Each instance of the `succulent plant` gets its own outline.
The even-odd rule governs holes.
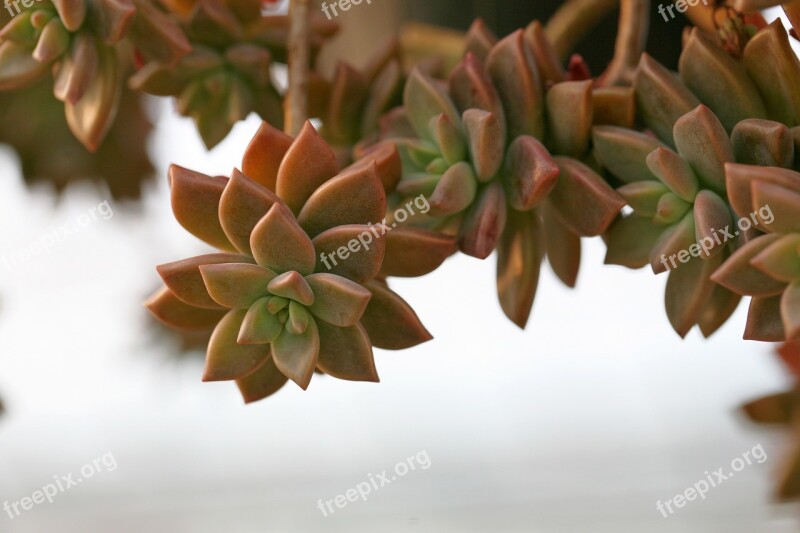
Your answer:
[[[766,231],[775,232],[777,228],[755,217],[740,229],[736,226],[764,206],[751,206],[749,189],[744,184],[732,189],[731,175],[741,164],[768,167],[796,168],[795,147],[800,121],[800,95],[793,88],[800,79],[800,64],[792,53],[784,28],[775,22],[754,35],[745,45],[741,59],[730,56],[714,38],[693,28],[685,44],[679,63],[679,77],[646,55],[641,60],[634,82],[638,109],[645,125],[655,136],[625,128],[599,127],[593,130],[595,157],[622,184],[618,189],[632,209],[632,213],[619,217],[607,233],[608,253],[605,262],[638,268],[649,263],[657,274],[670,269],[665,302],[671,325],[683,337],[695,324],[708,337],[730,317],[744,293],[728,283],[717,284],[721,274],[713,275],[724,261],[741,246]],[[752,323],[760,312],[751,307]],[[763,57],[775,58],[767,63]]]
[[[127,58],[133,47],[145,57],[164,62],[174,62],[189,50],[188,42],[175,22],[148,0],[124,0],[113,2],[98,0],[54,1],[44,0],[33,8],[23,10],[3,26],[0,32],[0,90],[25,88],[52,71],[55,77],[54,95],[64,102],[67,121],[73,133],[88,150],[95,151],[113,123],[119,103]]]
[[[146,149],[146,143],[152,127],[144,108],[141,96],[123,88],[117,118],[95,153],[88,153],[71,133],[62,111],[62,104],[52,95],[52,82],[46,78],[24,89],[0,93],[0,123],[15,126],[0,129],[0,143],[10,145],[19,157],[23,177],[29,185],[47,183],[60,193],[70,184],[80,181],[91,181],[106,187],[115,199],[136,199],[140,197],[142,184],[153,177],[154,168]]]
[[[399,148],[403,162],[403,174],[394,201],[399,206],[410,196],[425,195],[431,210],[412,223],[458,237],[459,249],[482,260],[498,249],[497,285],[500,302],[505,314],[520,327],[526,326],[535,293],[542,259],[547,256],[559,277],[570,286],[575,284],[580,258],[580,236],[600,235],[625,203],[584,160],[590,151],[590,130],[594,122],[633,124],[633,92],[625,89],[593,90],[591,80],[569,81],[538,25],[514,33],[499,41],[478,21],[467,35],[467,53],[445,84],[416,69],[409,76],[404,89],[404,106],[385,117],[383,136]]]
[[[758,424],[788,426],[791,445],[782,461],[779,472],[778,484],[776,488],[776,496],[781,499],[795,499],[800,497],[800,341],[783,343],[777,351],[784,366],[789,372],[793,385],[789,390],[757,399],[746,403],[742,409],[749,419]]]
[[[205,144],[209,149],[219,143],[229,132],[234,124],[255,112],[264,120],[277,127],[282,127],[283,121],[282,99],[272,80],[270,66],[275,62],[285,62],[288,18],[284,16],[261,16],[261,0],[206,0],[195,5],[185,23],[186,32],[192,45],[191,52],[174,66],[153,61],[143,66],[130,80],[131,87],[158,96],[176,96],[178,111],[183,115],[192,117]],[[312,41],[314,50],[338,28],[335,24],[314,18]]]
[[[374,156],[340,172],[333,152],[308,122],[294,140],[264,122],[244,154],[241,172],[235,169],[230,178],[207,176],[172,165],[170,172],[173,211],[179,223],[196,236],[221,251],[157,267],[166,285],[146,304],[153,314],[168,325],[187,330],[214,330],[208,347],[204,381],[235,380],[247,402],[254,401],[275,393],[289,378],[305,390],[315,369],[343,380],[378,381],[371,348],[403,349],[431,339],[412,309],[378,277],[384,259],[385,245],[379,237],[356,253],[352,243],[386,213],[386,199],[380,172],[397,172]],[[347,259],[325,263],[323,254],[349,249]]]

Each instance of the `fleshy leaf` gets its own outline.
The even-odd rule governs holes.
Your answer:
[[[744,340],[755,340],[765,342],[779,342],[785,340],[786,338],[780,311],[781,300],[781,296],[773,296],[769,297],[756,297],[752,298],[749,309],[744,335]]]
[[[788,283],[800,280],[800,234],[791,234],[782,236],[770,244],[751,260],[751,264],[775,280]]]
[[[413,309],[401,298],[387,287],[375,282],[370,282],[367,287],[373,295],[361,319],[361,323],[366,330],[373,346],[389,350],[397,350],[406,349],[431,339],[431,335],[422,324]]]
[[[419,68],[415,68],[409,75],[405,86],[403,99],[408,118],[417,135],[421,138],[430,141],[434,140],[429,126],[431,119],[443,113],[454,123],[459,123],[458,114],[455,106],[445,91],[438,86],[436,81],[422,72]]]
[[[633,129],[636,115],[636,103],[633,90],[629,87],[601,87],[592,89],[592,121],[595,126],[607,125]]]
[[[145,306],[160,321],[170,327],[184,331],[210,331],[222,318],[227,311],[204,309],[188,305],[180,300],[166,287],[162,287],[146,301]]]
[[[717,230],[729,228],[733,223],[728,205],[725,200],[710,190],[703,190],[696,197],[693,210],[695,221],[696,242],[702,244],[704,254],[699,257],[704,258],[718,254],[724,249],[725,242],[719,243],[714,237]]]
[[[359,284],[342,277],[326,273],[311,274],[306,279],[314,294],[314,303],[308,308],[312,314],[323,321],[336,326],[346,327],[355,325],[363,314],[371,296],[370,292]]]
[[[617,191],[634,211],[638,215],[644,217],[652,217],[656,215],[661,197],[670,191],[664,184],[658,181],[647,180],[630,183],[620,187]]]
[[[260,266],[247,263],[202,264],[199,269],[208,293],[215,302],[227,308],[240,309],[247,309],[255,302],[268,294],[267,287],[270,281],[275,277],[276,273]]]
[[[223,307],[211,298],[203,280],[199,267],[205,265],[229,263],[252,263],[252,258],[236,254],[219,253],[203,255],[171,263],[160,265],[156,268],[166,285],[178,299],[192,306],[208,309],[220,309]]]
[[[308,387],[316,366],[320,350],[320,339],[317,325],[313,318],[309,318],[308,326],[303,334],[293,335],[285,329],[271,345],[273,358],[276,366],[280,371],[304,390]]]
[[[169,180],[171,191],[171,203],[173,212],[176,219],[182,226],[199,239],[223,251],[236,251],[222,228],[219,218],[219,209],[220,199],[227,183],[227,178],[221,177],[212,177],[172,164],[169,169]]]
[[[251,235],[255,227],[273,206],[281,201],[273,192],[234,169],[231,178],[227,183],[220,199],[219,208],[219,217],[220,224],[228,238],[242,253],[253,254],[250,244]]]
[[[780,185],[800,194],[800,174],[790,170],[774,167],[766,167],[728,163],[725,167],[726,181],[729,200],[735,212],[741,217],[747,217],[755,209],[759,209],[766,206],[754,204],[752,194],[752,183],[756,181]]]
[[[530,136],[525,135],[516,138],[508,148],[503,175],[505,188],[509,203],[515,210],[528,210],[539,204],[556,185],[560,171],[558,166],[542,143]]]
[[[281,204],[275,203],[267,213],[254,227],[250,239],[250,243],[253,255],[259,265],[279,273],[291,271],[296,271],[304,275],[312,273],[316,262],[315,251],[310,239],[294,218],[288,208]]]
[[[756,181],[752,183],[751,188],[754,206],[759,209],[758,214],[759,218],[764,224],[765,231],[780,233],[800,233],[800,193],[771,183]],[[770,220],[764,220],[761,207],[768,208]]]
[[[709,278],[721,261],[721,256],[717,256],[707,260],[693,258],[670,272],[665,294],[665,305],[667,314],[673,328],[682,338],[686,336],[691,328],[698,323],[703,311],[711,300],[716,285]]]
[[[672,257],[679,255],[682,251],[686,251],[688,257],[688,250],[691,245],[695,244],[695,234],[694,215],[690,210],[680,222],[669,227],[664,231],[652,249],[650,257],[650,263],[654,273],[657,274],[664,272],[670,268],[668,264],[672,265],[673,269],[678,267],[682,264],[678,262]]]
[[[643,180],[657,180],[656,176],[651,172],[646,163],[646,158],[653,150],[665,146],[654,138],[635,131],[613,126],[595,126],[593,130],[594,153],[599,162],[620,180],[628,183]]]
[[[237,344],[267,344],[276,339],[283,329],[283,324],[281,324],[276,315],[270,312],[266,305],[270,298],[261,298],[252,304],[247,311],[242,323],[237,339]]]
[[[327,374],[339,379],[354,381],[378,382],[379,380],[375,366],[372,348],[369,337],[364,327],[358,322],[348,327],[339,327],[320,321],[318,325],[320,341],[320,351],[317,363],[318,368]]]
[[[610,227],[607,234],[607,253],[605,259],[606,264],[620,265],[635,269],[643,267],[650,263],[650,253],[665,230],[664,226],[654,224],[651,219],[632,214],[618,219]]]
[[[491,113],[496,117],[504,133],[506,130],[506,118],[503,105],[492,81],[481,60],[471,53],[467,53],[450,75],[449,82],[450,93],[459,110],[463,112],[469,109],[480,109]]]
[[[385,252],[385,244],[383,235],[387,230],[376,224],[371,226],[363,225],[349,225],[336,227],[322,233],[313,239],[317,260],[315,271],[319,272],[335,274],[362,284],[367,282],[374,278],[380,270]]]
[[[308,306],[313,304],[315,300],[315,295],[305,278],[297,272],[292,271],[281,274],[270,281],[268,285],[269,292],[274,295],[294,300],[304,305]]]
[[[430,211],[431,216],[444,216],[459,213],[471,205],[477,192],[478,184],[471,165],[464,160],[450,167],[442,176],[429,199]]]
[[[507,211],[506,200],[502,185],[498,181],[493,181],[482,190],[478,199],[467,213],[461,225],[459,242],[461,250],[468,255],[481,259],[488,257],[495,248],[502,234],[506,223]]]
[[[739,163],[763,166],[776,166],[790,169],[794,161],[794,140],[790,131],[786,126],[777,122],[758,119],[747,119],[737,124],[734,128],[731,136],[731,140],[737,162]]]
[[[503,162],[505,142],[505,136],[500,123],[494,115],[486,111],[475,109],[468,109],[464,113],[462,118],[466,134],[469,151],[476,176],[480,182],[485,182],[491,179],[497,172]]]
[[[289,380],[276,367],[273,359],[270,355],[265,362],[254,372],[242,378],[235,380],[244,400],[247,404],[261,400],[277,392]]]
[[[735,161],[733,150],[730,140],[722,124],[710,109],[702,105],[679,118],[674,127],[674,138],[679,153],[689,164],[703,183],[719,192],[725,192],[725,176],[724,163]]]
[[[676,194],[688,202],[693,202],[699,189],[699,184],[697,178],[689,164],[680,156],[674,152],[668,149],[659,147],[648,155],[646,161],[648,168],[667,186]]]
[[[405,228],[399,227],[386,234],[384,238],[386,246],[385,254],[380,272],[382,276],[405,277],[416,277],[425,275],[435,270],[449,257],[457,251],[457,242],[454,237],[420,228]]]
[[[242,162],[242,171],[246,176],[274,192],[275,191],[279,167],[285,155],[292,143],[292,138],[286,135],[266,122],[263,122],[245,150]]]
[[[778,240],[781,236],[773,234],[768,234],[752,240],[734,252],[712,276],[713,281],[740,295],[761,296],[767,297],[779,294],[783,291],[785,284],[771,278],[753,266],[750,262],[763,251]]]
[[[499,301],[505,314],[515,324],[523,330],[528,321],[538,284],[541,261],[544,254],[544,245],[539,214],[535,210],[524,212],[511,211],[508,222],[498,245],[497,268],[497,288]]]
[[[741,301],[742,297],[720,286],[716,286],[710,300],[700,316],[698,323],[700,330],[704,337],[708,338],[714,333],[731,317]]]
[[[547,91],[546,99],[548,108],[547,123],[548,136],[556,153],[578,158],[588,150],[593,119],[592,80],[584,81],[569,81],[556,84]]]
[[[788,286],[781,299],[781,303],[780,307],[783,320],[783,325],[787,340],[792,340],[800,338],[800,281],[796,281]]]
[[[203,381],[223,381],[243,378],[258,368],[269,356],[269,345],[246,345],[238,344],[237,340],[242,323],[246,313],[246,310],[230,310],[222,319],[216,327],[209,342],[203,377]]]

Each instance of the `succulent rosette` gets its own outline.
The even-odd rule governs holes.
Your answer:
[[[186,31],[192,46],[191,52],[174,66],[152,61],[143,67],[129,80],[133,88],[158,96],[174,96],[177,100],[177,109],[181,114],[192,118],[205,145],[210,149],[220,142],[237,122],[245,119],[252,112],[256,112],[263,120],[282,128],[283,118],[282,99],[272,80],[270,68],[273,62],[286,62],[286,44],[288,36],[288,18],[284,16],[261,16],[261,0],[205,0],[195,5],[185,23]],[[312,43],[316,51],[324,38],[336,32],[336,24],[322,22],[317,18],[313,24]]]
[[[404,89],[404,107],[385,116],[383,136],[398,146],[403,162],[403,173],[394,202],[401,206],[408,198],[423,195],[431,205],[428,214],[412,222],[457,237],[460,251],[483,260],[496,249],[498,257],[497,285],[500,302],[505,314],[520,327],[526,326],[536,290],[541,262],[546,256],[561,280],[571,287],[575,284],[580,258],[580,237],[603,234],[625,202],[584,159],[589,154],[592,123],[633,123],[633,92],[622,88],[594,92],[591,80],[569,81],[537,23],[499,41],[478,21],[467,36],[467,53],[445,84],[416,69],[409,76]]]
[[[173,210],[179,223],[196,236],[221,251],[157,267],[165,286],[146,304],[156,317],[175,328],[194,330],[213,329],[207,352],[204,381],[235,380],[247,402],[254,401],[275,393],[289,378],[305,390],[315,370],[346,380],[377,381],[372,346],[388,349],[404,349],[432,338],[409,306],[378,277],[384,259],[385,243],[378,237],[356,252],[352,243],[373,230],[372,222],[382,218],[386,209],[386,199],[377,159],[363,160],[340,173],[334,153],[308,122],[294,140],[264,123],[247,149],[242,163],[243,173],[235,169],[230,179],[206,176],[173,165],[170,171]],[[323,255],[349,249],[347,255],[327,264]]]
[[[796,167],[795,147],[800,121],[800,94],[791,89],[800,78],[800,64],[791,51],[785,31],[779,24],[772,24],[755,34],[746,44],[741,58],[731,57],[714,38],[693,28],[685,44],[677,76],[645,54],[633,80],[640,117],[653,135],[619,127],[596,127],[593,132],[595,157],[621,184],[618,189],[633,211],[614,222],[606,236],[608,246],[607,263],[637,268],[650,264],[656,274],[670,270],[665,299],[666,312],[675,331],[684,337],[696,324],[707,337],[724,324],[736,308],[744,291],[722,282],[717,270],[740,246],[766,232],[775,233],[781,225],[771,225],[756,213],[765,205],[753,206],[747,185],[730,182],[740,165],[754,165],[766,172],[785,172]],[[760,310],[751,306],[751,324],[760,323]],[[781,167],[785,170],[770,170],[766,167]]]
[[[749,402],[743,406],[743,410],[749,419],[758,424],[773,426],[784,426],[788,428],[791,442],[786,454],[781,460],[781,464],[778,471],[778,480],[776,490],[776,496],[781,499],[795,499],[800,497],[800,341],[786,342],[778,348],[778,354],[792,381],[792,386],[789,390],[757,399]]]
[[[170,63],[189,51],[189,44],[177,24],[148,0],[124,0],[113,2],[98,0],[43,0],[17,14],[0,29],[0,90],[23,88],[30,85],[52,71],[55,78],[53,93],[64,102],[67,121],[73,133],[87,149],[93,151],[97,149],[113,123],[119,103],[128,56],[134,46],[143,56]]]

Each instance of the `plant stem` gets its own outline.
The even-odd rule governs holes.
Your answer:
[[[556,12],[547,23],[544,33],[553,44],[556,51],[561,60],[565,61],[576,46],[594,26],[618,5],[621,0],[567,0]]]
[[[649,27],[649,16],[650,0],[621,0],[620,15],[614,55],[610,64],[598,82],[599,85],[608,86],[628,85],[632,84],[633,76],[641,55],[645,48]]]
[[[288,40],[288,88],[284,108],[285,117],[284,126],[285,133],[291,136],[296,136],[308,118],[308,95],[310,52],[309,10],[308,6],[309,0],[291,0],[289,10],[290,25]]]

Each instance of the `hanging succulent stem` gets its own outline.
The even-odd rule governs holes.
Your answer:
[[[550,19],[545,28],[546,35],[553,45],[557,53],[562,60],[566,60],[576,46],[593,27],[619,4],[620,0],[567,0]]]
[[[789,20],[794,28],[795,32],[800,32],[800,0],[794,0],[783,4],[783,9]]]
[[[649,27],[649,14],[650,0],[621,0],[620,15],[614,55],[611,62],[599,81],[600,86],[608,86],[631,85],[636,67],[646,44]]]
[[[290,24],[288,42],[288,87],[287,96],[284,104],[285,120],[284,131],[291,136],[297,136],[308,117],[308,93],[310,56],[309,17],[308,0],[291,0],[289,10]]]

